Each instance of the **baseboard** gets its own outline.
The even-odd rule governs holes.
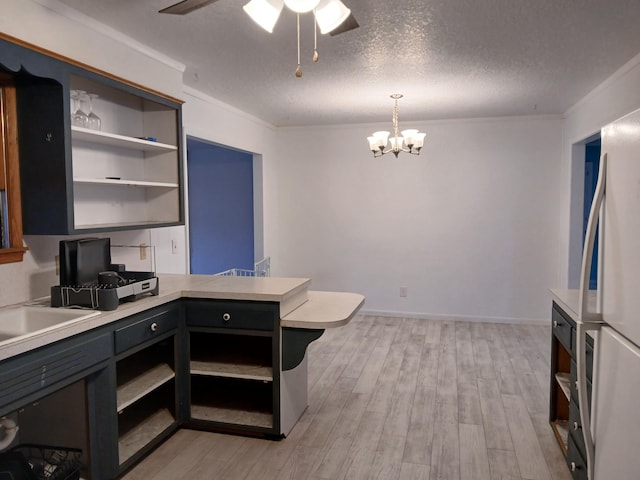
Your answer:
[[[538,319],[528,318],[506,317],[474,316],[457,315],[435,314],[397,311],[365,310],[363,309],[358,312],[359,315],[363,315],[387,317],[410,318],[415,318],[427,320],[452,321],[487,323],[518,324],[521,325],[550,325],[550,318]]]

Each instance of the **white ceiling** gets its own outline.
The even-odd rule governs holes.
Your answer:
[[[294,14],[285,8],[272,34],[268,34],[253,23],[241,8],[249,0],[221,0],[182,17],[156,13],[178,0],[58,0],[67,5],[187,65],[183,83],[277,126],[361,123],[390,120],[393,102],[388,95],[398,92],[406,95],[400,102],[400,121],[538,114],[561,114],[640,52],[640,0],[343,0],[360,24],[360,28],[336,36],[318,35],[319,63],[312,63],[313,27],[311,14],[301,16],[303,78],[296,78],[296,22]]]

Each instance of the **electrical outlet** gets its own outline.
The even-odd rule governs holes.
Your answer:
[[[139,247],[139,252],[140,260],[145,260],[147,257],[147,248],[146,244],[142,243],[141,243]]]
[[[408,293],[408,287],[406,286],[401,286],[400,289],[400,297],[407,297]]]

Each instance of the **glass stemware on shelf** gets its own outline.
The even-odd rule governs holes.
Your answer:
[[[95,130],[101,130],[101,120],[99,116],[95,114],[93,110],[94,104],[95,99],[99,97],[97,96],[99,95],[92,93],[87,94],[89,102],[89,112],[87,116],[88,118],[88,128]]]
[[[101,118],[93,112],[94,105],[94,101],[98,96],[97,94],[89,93],[82,90],[70,90],[71,104],[71,113],[72,125],[95,130],[101,130]]]
[[[87,128],[89,120],[87,114],[82,110],[81,101],[83,95],[86,95],[86,92],[79,90],[71,90],[72,110],[71,118],[72,120],[72,125]]]

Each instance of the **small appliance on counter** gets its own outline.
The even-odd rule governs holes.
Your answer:
[[[60,285],[51,287],[51,307],[81,307],[102,310],[115,310],[121,302],[135,301],[143,295],[158,295],[159,287],[158,279],[153,271],[127,271],[124,264],[112,264],[110,238],[85,238],[81,239],[60,241],[59,247],[60,275]]]

